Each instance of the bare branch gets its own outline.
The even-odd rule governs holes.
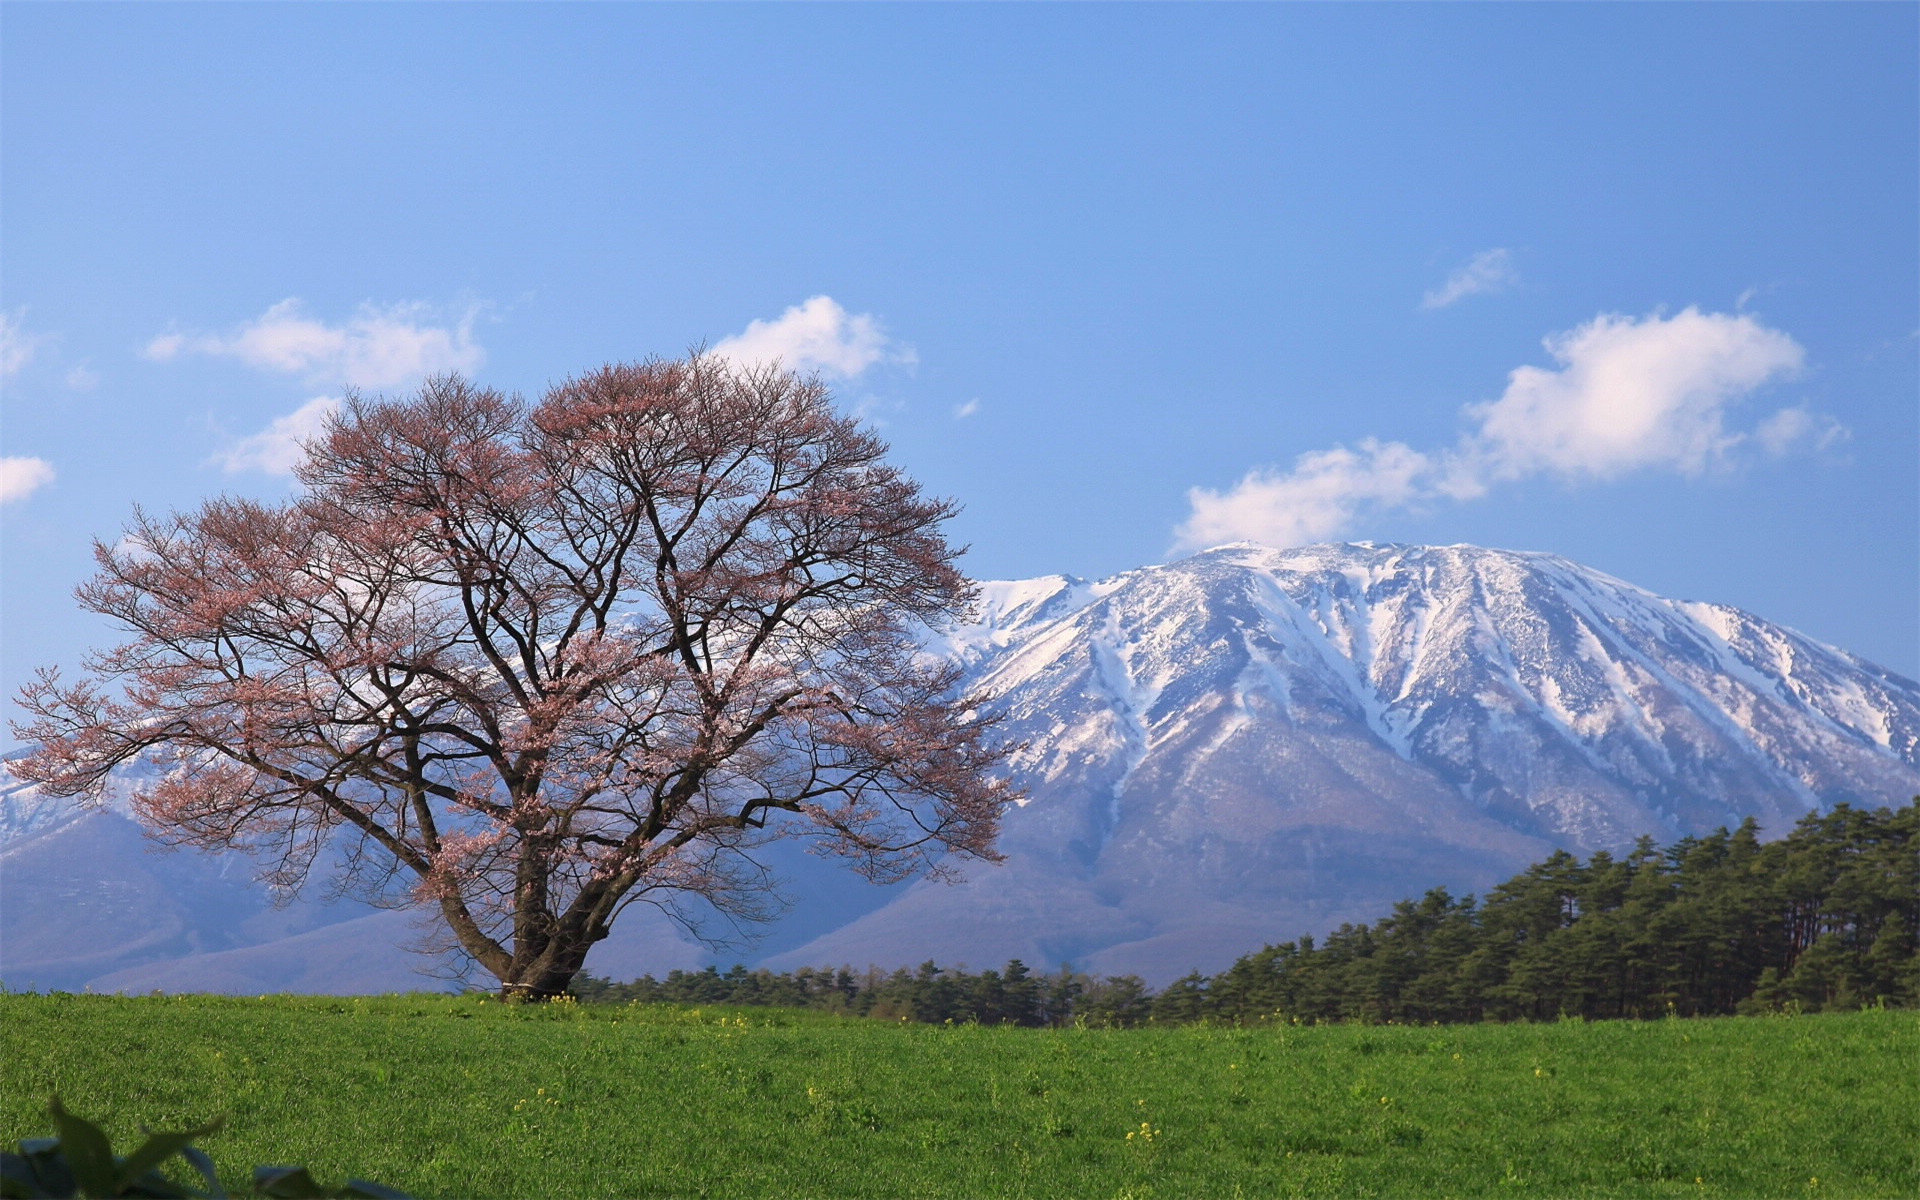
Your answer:
[[[351,396],[299,469],[305,493],[280,506],[228,498],[161,519],[137,511],[127,538],[95,548],[100,572],[77,593],[83,606],[117,621],[129,640],[91,657],[78,684],[44,672],[19,697],[32,719],[17,731],[41,747],[15,771],[55,794],[98,795],[113,768],[139,755],[162,755],[173,771],[135,800],[141,815],[172,841],[271,850],[287,880],[300,878],[331,837],[352,835],[347,877],[390,894],[396,872],[411,877],[410,900],[436,909],[460,949],[515,991],[545,993],[564,985],[627,902],[694,895],[744,920],[768,879],[749,851],[768,836],[812,836],[877,880],[944,869],[952,856],[988,859],[1011,789],[998,775],[1005,756],[951,669],[921,660],[912,630],[964,611],[974,595],[939,529],[956,510],[884,462],[885,444],[834,409],[819,382],[701,357],[610,366],[554,386],[535,406],[448,376],[399,401]]]

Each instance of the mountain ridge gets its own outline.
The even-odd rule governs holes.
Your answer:
[[[903,948],[917,933],[947,960],[990,961],[977,928],[1007,938],[1009,892],[1113,933],[1112,941],[1073,948],[1083,965],[1163,977],[1186,966],[1214,965],[1261,942],[1368,917],[1431,885],[1479,889],[1555,849],[1620,851],[1644,834],[1668,841],[1755,815],[1775,834],[1811,808],[1844,800],[1873,805],[1919,788],[1920,684],[1731,607],[1667,599],[1553,554],[1360,543],[1281,550],[1241,543],[1094,582],[1058,576],[983,584],[980,617],[938,644],[968,666],[968,683],[990,693],[1010,735],[1028,743],[1013,764],[1032,794],[1003,832],[1010,870],[981,871],[951,894],[924,888],[771,964],[839,961],[864,943]],[[1074,939],[1028,937],[1026,948],[1059,959]],[[1095,896],[1154,895],[1156,902],[1088,906]],[[1068,879],[1084,883],[1073,900],[1059,894]]]
[[[1262,944],[1376,917],[1395,901],[1437,886],[1479,891],[1556,849],[1622,851],[1641,835],[1668,841],[1755,816],[1776,835],[1807,811],[1841,801],[1877,805],[1920,792],[1920,683],[1730,606],[1665,598],[1551,553],[1352,542],[1282,550],[1239,542],[1093,582],[1062,575],[984,583],[974,621],[927,633],[927,651],[953,657],[1020,747],[1009,762],[1029,798],[1005,817],[1002,866],[970,866],[957,886],[924,882],[884,891],[797,862],[808,894],[837,924],[765,959],[768,965],[1026,961],[1167,979],[1189,968],[1215,968]],[[51,845],[44,804],[11,788],[0,809],[0,885],[13,891],[25,850]],[[588,961],[598,975],[652,961],[686,966],[693,947],[661,925]],[[201,939],[225,978],[269,960],[290,980],[318,977],[283,955],[247,952],[244,930]],[[153,960],[98,973],[118,986],[173,985],[193,972]],[[316,955],[341,949],[304,926],[292,929]],[[186,947],[200,918],[187,914],[167,945]],[[19,933],[0,939],[11,982]]]

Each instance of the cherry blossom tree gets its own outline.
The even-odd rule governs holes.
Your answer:
[[[136,815],[166,841],[267,854],[281,886],[299,885],[331,845],[346,885],[384,902],[435,907],[453,945],[500,981],[504,995],[558,995],[627,904],[693,894],[730,913],[751,914],[767,883],[751,851],[772,836],[807,836],[876,881],[992,858],[999,817],[1015,794],[998,772],[1004,756],[974,698],[956,695],[956,668],[921,651],[915,629],[963,613],[973,594],[940,527],[956,510],[883,461],[884,443],[833,409],[818,381],[700,356],[607,367],[553,387],[536,406],[445,376],[404,400],[352,398],[306,449],[297,497],[279,505],[221,497],[188,514],[137,516],[118,544],[95,543],[99,571],[76,595],[130,633],[123,645],[90,655],[77,682],[48,669],[20,693],[31,719],[15,731],[39,747],[13,770],[53,794],[99,798],[114,768],[144,755],[168,769],[132,798]]]

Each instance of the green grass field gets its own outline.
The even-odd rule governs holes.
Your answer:
[[[1111,1031],[889,1025],[790,1011],[502,1005],[469,997],[219,999],[0,995],[0,1138],[49,1134],[43,1105],[50,1091],[121,1139],[224,1115],[227,1128],[203,1142],[235,1185],[255,1163],[305,1163],[325,1182],[358,1175],[426,1196],[1149,1197],[1304,1195],[1920,1196],[1920,1013],[1893,1011],[1799,1017],[1451,1027],[1182,1027]]]

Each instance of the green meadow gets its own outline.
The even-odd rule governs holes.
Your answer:
[[[101,1122],[119,1145],[139,1133],[224,1117],[226,1127],[203,1141],[232,1187],[257,1163],[304,1163],[325,1183],[358,1175],[426,1197],[912,1197],[1471,1196],[1912,1196],[1920,1194],[1920,1012],[1895,1010],[1785,1017],[1437,1026],[1268,1024],[1095,1030],[898,1024],[787,1010],[575,1005],[509,1006],[476,997],[261,998],[0,995],[0,1138],[47,1136],[46,1097],[57,1090],[70,1109]]]

